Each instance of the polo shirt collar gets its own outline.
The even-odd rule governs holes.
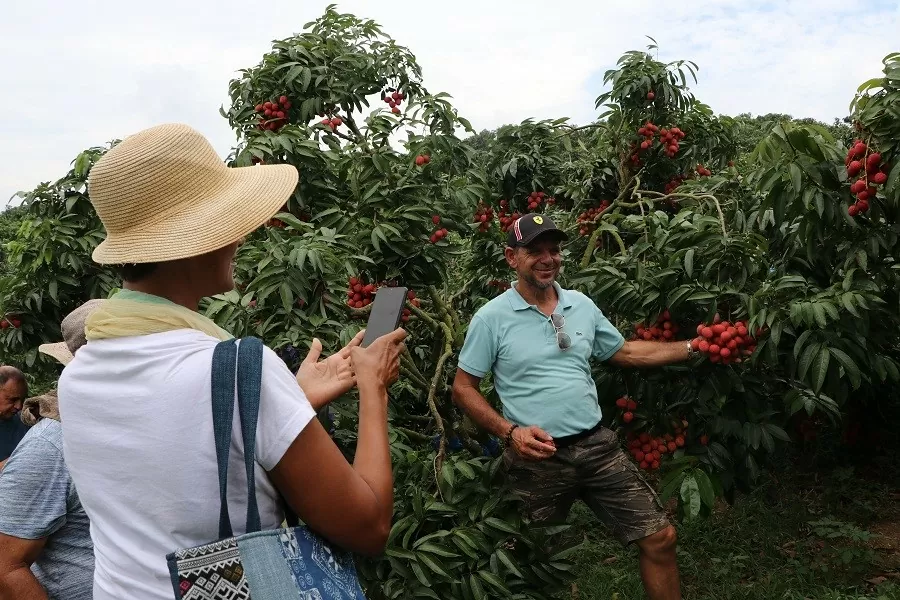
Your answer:
[[[520,294],[515,287],[516,281],[511,281],[511,286],[507,292],[511,306],[515,311],[528,310],[531,306]],[[553,285],[558,295],[559,300],[559,304],[563,309],[573,307],[573,302],[570,294],[565,290],[554,280]]]

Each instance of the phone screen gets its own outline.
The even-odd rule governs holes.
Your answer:
[[[399,326],[407,297],[408,288],[402,287],[383,287],[376,292],[363,341],[361,343],[361,347],[366,347],[378,338],[395,330]]]

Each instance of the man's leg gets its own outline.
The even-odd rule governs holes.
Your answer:
[[[676,532],[673,526],[669,525],[663,529],[636,541],[639,548],[640,570],[645,589],[651,599],[677,600],[681,598],[680,589],[680,580],[677,563],[676,552]]]
[[[582,482],[580,496],[612,531],[615,537],[623,544],[636,543],[639,549],[641,574],[648,597],[652,600],[681,600],[680,585],[676,556],[676,535],[654,490],[641,476],[636,467],[622,451],[616,434],[605,427],[573,447],[573,458]]]

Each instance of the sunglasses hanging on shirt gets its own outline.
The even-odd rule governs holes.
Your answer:
[[[565,318],[563,315],[556,313],[552,313],[549,319],[556,332],[556,340],[560,350],[565,351],[571,347],[571,339],[569,335],[562,330],[565,325]]]

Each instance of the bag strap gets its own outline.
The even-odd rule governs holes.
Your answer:
[[[219,527],[219,539],[225,539],[233,536],[227,502],[227,479],[234,406],[235,372],[235,364],[237,356],[237,347],[234,339],[220,342],[216,346],[213,353],[211,377],[212,407],[213,426],[218,470],[220,504]]]
[[[212,399],[213,423],[218,467],[220,499],[219,539],[225,539],[233,536],[227,502],[227,477],[235,398],[234,391],[236,386],[248,487],[246,533],[262,530],[255,488],[255,437],[258,421],[261,391],[263,344],[258,338],[248,337],[241,339],[239,346],[234,339],[224,341],[217,344],[213,356],[212,381]],[[297,526],[299,519],[284,501],[286,520],[289,526]]]
[[[263,344],[258,338],[248,337],[242,339],[239,345],[237,373],[238,404],[241,424],[248,489],[246,527],[246,533],[261,531],[261,522],[255,490],[255,441],[259,412],[262,374]]]

